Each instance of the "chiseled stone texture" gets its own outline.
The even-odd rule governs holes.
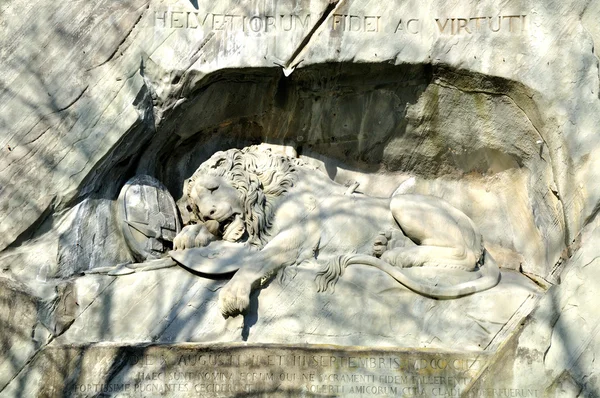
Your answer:
[[[19,375],[22,396],[61,396],[76,397],[99,396],[125,396],[133,398],[153,396],[176,397],[232,397],[241,396],[264,397],[361,397],[373,395],[384,396],[458,396],[468,389],[473,379],[491,358],[487,355],[476,355],[464,352],[426,352],[413,350],[349,347],[292,345],[280,346],[257,344],[201,345],[197,344],[133,345],[92,344],[84,346],[53,347],[45,349],[33,362],[29,372]]]
[[[505,268],[522,271],[546,286],[561,280],[563,284],[552,287],[520,334],[502,349],[505,354],[484,376],[479,390],[534,387],[551,396],[593,396],[598,390],[593,354],[597,351],[594,260],[597,234],[592,223],[600,202],[600,142],[597,137],[600,115],[598,55],[600,5],[593,1],[510,0],[498,3],[461,0],[392,1],[238,1],[178,0],[71,2],[7,0],[0,7],[0,263],[1,276],[8,278],[0,312],[3,339],[2,383],[8,382],[43,344],[56,338],[66,341],[185,339],[246,335],[249,341],[260,336],[261,320],[270,320],[296,332],[301,329],[294,317],[271,319],[268,296],[278,303],[276,282],[256,297],[265,314],[252,325],[240,325],[241,318],[223,321],[212,300],[195,302],[214,315],[215,330],[181,321],[198,313],[186,300],[198,292],[216,290],[220,285],[183,276],[182,270],[167,270],[118,278],[87,276],[66,282],[52,277],[71,277],[84,270],[128,258],[105,213],[125,181],[135,173],[156,175],[179,200],[183,180],[214,151],[261,141],[294,145],[300,153],[322,162],[324,172],[341,183],[360,178],[364,192],[390,194],[404,181],[403,191],[442,196],[480,224],[486,244]],[[414,324],[405,338],[420,346],[451,344],[462,339],[430,340],[426,324]],[[190,291],[177,284],[165,294],[155,277],[189,278]],[[485,317],[493,327],[479,337],[476,325],[465,334],[469,344],[483,344],[498,324]],[[135,315],[137,323],[127,324],[129,301],[153,311]],[[360,341],[399,344],[395,334],[371,336]],[[101,245],[84,242],[80,250],[68,244],[79,237],[94,236]],[[298,290],[308,278],[300,268],[288,291]],[[352,345],[359,338],[351,334],[334,338]],[[488,304],[482,296],[471,304],[483,312]],[[580,250],[573,242],[587,224]],[[99,225],[88,225],[85,216],[105,220]],[[425,303],[411,295],[407,306]],[[507,271],[505,280],[525,278]],[[508,294],[512,306],[523,297]],[[502,286],[485,294],[501,296]],[[468,322],[459,317],[438,323]],[[19,378],[9,387],[18,394]],[[506,315],[497,307],[489,316]],[[342,318],[361,325],[355,317]]]
[[[507,345],[494,365],[488,368],[479,382],[475,385],[474,390],[525,389],[535,389],[539,391],[539,396],[568,398],[598,396],[600,389],[599,369],[595,359],[600,350],[600,318],[598,314],[598,296],[600,292],[600,277],[598,248],[600,244],[600,220],[597,216],[595,220],[586,227],[580,238],[581,247],[567,263],[563,272],[561,284],[551,288],[542,299],[538,307],[525,323],[523,328]]]
[[[506,236],[495,237],[494,245],[513,248],[522,256],[522,270],[545,279],[563,250],[577,234],[600,198],[595,133],[598,122],[598,66],[593,44],[599,33],[593,22],[598,8],[583,1],[571,3],[509,1],[499,5],[462,1],[442,1],[387,3],[367,1],[320,2],[314,1],[260,3],[167,1],[102,3],[74,8],[67,3],[12,2],[3,4],[2,49],[5,60],[0,76],[3,85],[0,146],[4,154],[0,162],[3,178],[0,194],[0,247],[23,242],[50,213],[65,209],[89,195],[110,199],[145,146],[137,171],[173,176],[173,172],[157,170],[156,159],[163,159],[181,173],[190,170],[167,155],[174,149],[182,149],[180,137],[204,141],[214,134],[227,135],[216,146],[243,145],[248,140],[287,140],[361,164],[414,173],[429,178],[460,178],[466,174],[491,176],[519,169],[528,207],[517,212],[535,215],[525,228],[534,236],[528,248]],[[396,70],[360,69],[364,64],[398,65]],[[297,69],[285,80],[278,65]],[[361,85],[353,74],[367,77],[366,85]],[[253,68],[231,73],[236,68]]]
[[[2,355],[0,359],[0,390],[4,388],[22,368],[42,344],[31,338],[38,323],[37,302],[29,295],[20,291],[14,284],[9,281],[2,279],[0,283],[0,326],[2,330],[2,336],[0,342],[0,351]]]
[[[77,280],[75,298],[83,310],[69,330],[54,340],[53,345],[85,344],[105,341],[148,342],[217,342],[242,341],[262,343],[319,344],[432,348],[450,350],[482,351],[487,348],[493,352],[507,335],[501,329],[510,321],[528,315],[518,310],[540,294],[539,288],[525,277],[510,271],[504,272],[499,286],[481,293],[454,300],[436,300],[416,295],[379,270],[362,266],[350,266],[336,286],[335,293],[318,293],[314,279],[319,267],[303,265],[284,270],[283,280],[275,279],[265,288],[253,293],[248,314],[243,317],[223,319],[218,304],[218,293],[226,281],[215,281],[197,277],[180,268],[143,272],[117,277],[91,275]],[[95,289],[96,297],[90,295],[89,287],[98,283],[108,287],[102,290]],[[452,278],[452,273],[446,273],[446,278]]]
[[[121,233],[118,229],[118,223],[114,209],[116,202],[105,199],[95,200],[86,199],[78,204],[62,218],[62,230],[58,238],[58,255],[56,259],[56,268],[52,271],[52,276],[68,276],[99,267],[113,266],[120,263],[132,262],[133,258],[128,249]]]
[[[0,340],[0,392],[4,389],[33,357],[39,349],[47,345],[53,337],[60,334],[71,325],[75,315],[76,304],[73,299],[72,285],[65,283],[48,288],[49,292],[48,297],[43,299],[35,296],[24,286],[5,278],[0,278],[0,328],[2,332]]]

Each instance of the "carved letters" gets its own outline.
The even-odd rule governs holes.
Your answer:
[[[380,32],[381,28],[381,16],[365,15],[364,16],[339,14],[333,14],[331,21],[331,29],[335,31],[354,32],[362,32],[371,33]]]
[[[499,32],[520,33],[524,32],[526,27],[526,15],[502,15],[504,16],[488,17],[452,18],[436,18],[435,22],[440,34],[449,34],[453,35],[460,34],[472,34],[479,33],[483,31]]]
[[[311,14],[294,15],[290,14],[270,15],[263,16],[257,15],[222,14],[216,13],[206,13],[176,10],[170,10],[168,11],[155,11],[155,26],[163,28],[179,29],[183,28],[192,29],[204,29],[212,31],[237,31],[253,33],[265,32],[263,33],[292,31],[299,30],[309,30],[311,26]]]
[[[352,34],[368,34],[379,33],[416,35],[423,32],[432,30],[441,35],[467,35],[497,33],[514,34],[520,34],[525,32],[527,28],[527,16],[518,14],[489,16],[459,16],[441,17],[433,16],[427,19],[412,17],[402,17],[398,19],[379,15],[339,14],[335,13],[328,18],[326,28],[333,32],[340,32]],[[155,26],[160,28],[177,29],[203,29],[209,31],[237,31],[249,34],[289,32],[294,31],[308,32],[318,20],[319,15],[303,14],[249,15],[203,12],[170,9],[155,11]]]
[[[192,348],[176,347],[169,350],[159,346],[143,352],[129,352],[120,358],[125,367],[119,378],[109,381],[79,383],[74,387],[77,394],[123,393],[133,396],[141,396],[147,394],[169,394],[181,397],[207,397],[239,395],[258,395],[278,391],[298,391],[310,396],[320,395],[352,397],[369,396],[384,396],[457,397],[466,391],[487,358],[461,354],[450,354],[442,355],[423,352],[397,351],[366,351],[320,349],[308,351],[291,347],[206,348],[199,352]],[[522,396],[538,396],[536,390],[518,389]],[[99,369],[103,361],[102,351],[94,359]],[[481,396],[492,396],[489,391],[482,390]]]

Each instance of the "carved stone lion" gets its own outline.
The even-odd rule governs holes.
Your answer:
[[[216,153],[199,167],[184,187],[193,224],[184,227],[174,240],[175,250],[208,245],[212,241],[246,242],[257,249],[240,260],[240,269],[220,292],[219,300],[222,313],[225,317],[237,315],[247,309],[251,291],[269,276],[286,266],[317,259],[329,265],[316,277],[319,291],[333,286],[347,265],[360,264],[374,266],[384,271],[413,291],[433,298],[454,298],[491,288],[498,283],[500,274],[497,266],[484,249],[481,234],[466,215],[443,200],[430,196],[403,194],[385,198],[367,196],[332,181],[319,171],[307,166],[299,159],[274,153],[261,147],[253,146],[241,150],[235,149]],[[477,273],[477,278],[449,286],[439,286],[415,280],[403,272],[402,267],[449,267]],[[394,244],[403,240],[410,244]]]

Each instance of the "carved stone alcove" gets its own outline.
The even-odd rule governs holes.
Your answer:
[[[5,147],[0,184],[0,246],[2,343],[0,392],[12,396],[491,396],[593,396],[596,390],[594,346],[595,248],[598,201],[597,145],[592,126],[599,125],[597,59],[592,45],[599,32],[588,23],[600,12],[595,6],[564,8],[515,1],[505,6],[442,2],[378,4],[356,1],[277,1],[268,4],[192,1],[130,1],[111,6],[115,13],[82,7],[81,16],[60,5],[45,5],[60,22],[40,28],[51,40],[10,21],[6,43],[31,41],[6,66],[0,67],[0,77],[22,91],[1,92],[0,143]],[[569,43],[550,60],[547,43]],[[557,31],[546,27],[567,17],[571,29]],[[15,10],[21,1],[12,0],[6,9]],[[221,204],[234,210],[219,216]]]

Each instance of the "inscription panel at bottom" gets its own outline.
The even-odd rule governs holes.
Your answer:
[[[476,354],[350,348],[267,346],[204,346],[186,344],[182,345],[161,345],[145,347],[126,347],[94,346],[82,348],[58,347],[46,350],[43,361],[62,365],[62,369],[53,369],[45,375],[44,388],[63,388],[67,396],[86,397],[99,395],[121,397],[169,396],[178,397],[219,397],[268,395],[273,396],[390,396],[457,397],[466,392],[487,361],[487,355]]]

